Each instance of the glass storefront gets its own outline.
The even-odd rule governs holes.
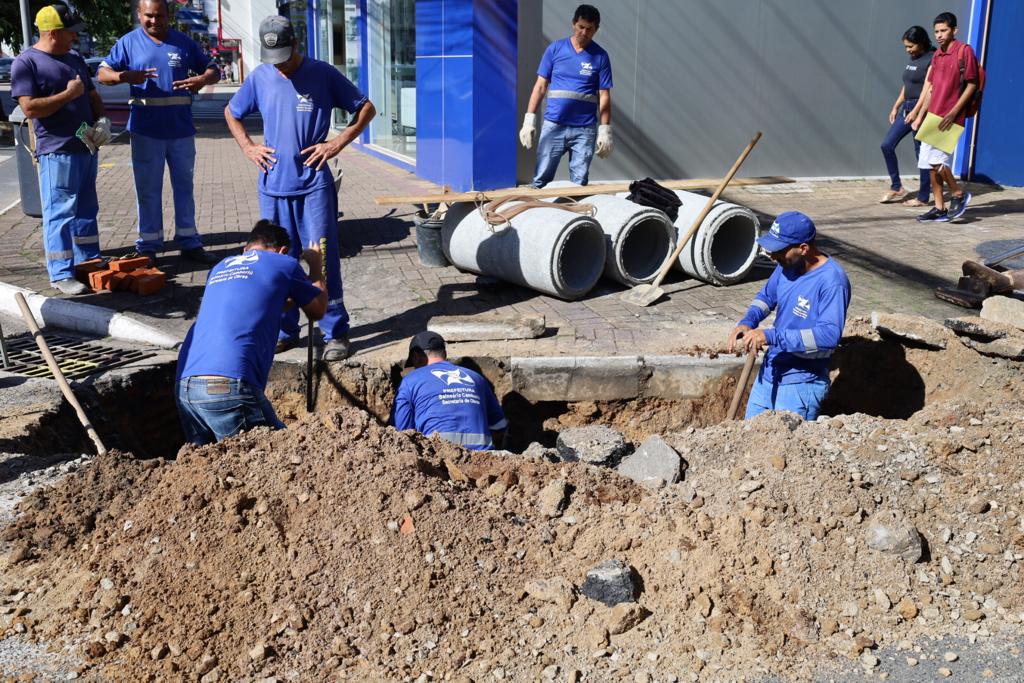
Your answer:
[[[371,144],[412,160],[416,156],[415,21],[415,0],[367,0],[367,21],[369,96],[377,108],[377,115],[370,127]]]

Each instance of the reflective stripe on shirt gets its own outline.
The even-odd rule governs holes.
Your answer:
[[[154,98],[130,98],[128,101],[129,105],[136,106],[171,106],[192,105],[192,98],[189,96],[170,96],[172,97]]]
[[[433,432],[442,438],[458,445],[469,446],[487,446],[493,444],[490,435],[453,432]]]
[[[548,92],[548,98],[572,99],[590,103],[598,103],[598,96],[590,94],[581,93],[567,90],[552,90]]]

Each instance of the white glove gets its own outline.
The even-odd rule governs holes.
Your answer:
[[[536,115],[533,113],[525,113],[523,125],[519,133],[519,138],[522,145],[526,149],[531,149],[533,142],[533,136],[535,132],[535,123]]]
[[[112,136],[111,129],[111,122],[109,118],[104,116],[99,118],[91,129],[91,139],[96,149],[109,142]]]
[[[598,134],[596,144],[596,153],[598,157],[605,158],[610,155],[613,150],[612,128],[612,124],[601,124],[598,129]]]

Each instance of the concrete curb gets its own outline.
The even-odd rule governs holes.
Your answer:
[[[15,292],[22,293],[38,323],[42,326],[53,326],[103,336],[108,336],[121,341],[147,344],[165,348],[173,348],[183,341],[150,325],[130,317],[124,313],[113,311],[97,306],[44,296],[27,289],[0,282],[0,310],[20,320],[21,312],[14,297]]]

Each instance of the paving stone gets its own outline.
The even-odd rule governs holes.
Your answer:
[[[940,323],[914,316],[873,312],[871,318],[872,324],[882,336],[908,341],[920,345],[935,349],[945,349],[950,336],[950,331]]]
[[[675,483],[680,480],[684,463],[677,452],[665,442],[661,435],[652,435],[632,454],[623,459],[616,469],[618,473],[644,485],[657,487],[662,485]]]
[[[1024,330],[1024,301],[1006,296],[993,296],[988,298],[983,302],[980,316],[984,319],[1002,323]]]
[[[556,448],[561,459],[568,462],[581,461],[587,464],[614,467],[627,452],[628,447],[622,434],[611,428],[603,425],[591,425],[582,427],[571,427],[560,432],[556,440]]]

